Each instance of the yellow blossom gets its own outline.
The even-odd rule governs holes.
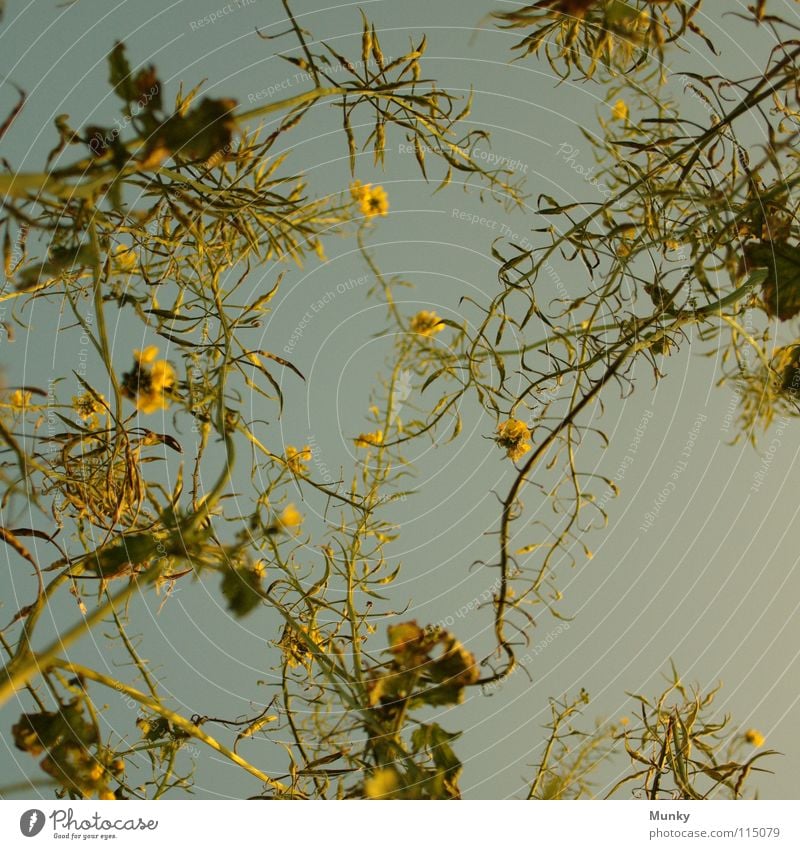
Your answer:
[[[300,449],[288,444],[285,451],[285,455],[288,468],[297,475],[304,475],[307,471],[307,463],[311,461],[312,457],[312,449],[307,445]]]
[[[287,530],[300,526],[304,519],[303,515],[297,510],[294,504],[290,503],[282,511],[278,518],[278,524],[282,529]]]
[[[363,433],[359,435],[359,437],[354,440],[356,447],[361,447],[359,448],[382,445],[383,439],[383,430],[378,430],[371,433]]]
[[[30,403],[32,396],[32,392],[25,390],[16,389],[10,397],[10,404],[13,409],[20,412],[24,411]]]
[[[411,331],[425,336],[431,336],[442,331],[445,326],[437,314],[432,311],[423,310],[417,313],[412,319],[410,325]]]
[[[155,359],[158,354],[158,347],[154,345],[151,345],[142,350],[134,350],[134,359],[140,364],[147,364],[155,360]]]
[[[153,392],[163,392],[174,384],[175,375],[173,369],[166,361],[157,361],[153,363],[151,371],[151,385]]]
[[[625,101],[619,98],[613,106],[611,112],[613,120],[625,121],[628,119],[629,113],[628,107]]]
[[[354,181],[351,185],[350,189],[352,198],[358,202],[361,213],[365,216],[369,218],[377,215],[386,216],[389,208],[388,197],[386,191],[380,186],[374,186],[371,184],[363,184],[359,181]]]
[[[507,457],[516,462],[529,451],[532,447],[529,441],[531,436],[529,428],[521,420],[511,418],[498,425],[496,441],[500,446],[506,450]]]
[[[73,408],[80,419],[86,423],[91,427],[96,427],[98,423],[98,415],[104,413],[106,409],[103,403],[105,397],[100,394],[94,395],[88,391],[80,396],[73,396],[72,401]]]
[[[764,737],[758,730],[751,728],[745,732],[744,738],[746,742],[756,747],[759,747],[763,745],[765,741]]]
[[[125,272],[130,272],[136,269],[138,264],[136,252],[131,248],[124,245],[118,245],[113,252],[112,259],[113,264],[118,271]]]

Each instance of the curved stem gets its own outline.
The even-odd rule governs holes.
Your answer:
[[[143,706],[166,719],[174,726],[218,752],[249,773],[281,793],[290,793],[289,788],[266,774],[204,732],[201,728],[177,713],[166,708],[157,701],[135,689],[88,667],[55,658],[50,661],[51,666],[65,670],[84,679],[92,680],[109,688],[125,694]]]

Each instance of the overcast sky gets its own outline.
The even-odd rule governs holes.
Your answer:
[[[744,443],[730,446],[732,392],[716,387],[720,364],[707,345],[690,337],[681,351],[664,361],[665,379],[654,386],[650,370],[637,370],[636,391],[624,401],[608,393],[602,427],[611,440],[607,450],[589,445],[583,463],[613,477],[635,447],[620,484],[621,496],[607,504],[609,526],[586,539],[595,556],[557,570],[568,628],[543,612],[532,638],[548,646],[530,650],[529,676],[519,672],[491,697],[472,690],[466,702],[439,720],[449,730],[465,730],[456,751],[465,763],[462,791],[469,798],[522,796],[542,748],[548,696],[590,691],[585,723],[632,713],[626,691],[656,695],[672,659],[686,680],[708,688],[723,683],[717,706],[745,728],[755,725],[784,757],[773,762],[777,775],[756,778],[762,797],[796,798],[800,792],[800,738],[797,733],[800,575],[797,570],[797,424],[766,435],[756,450]],[[16,169],[39,170],[55,139],[53,117],[67,112],[74,127],[114,120],[117,107],[108,91],[105,56],[116,39],[124,39],[132,64],[155,63],[172,99],[180,80],[189,88],[205,77],[207,93],[254,105],[302,91],[307,83],[272,53],[291,44],[258,39],[254,27],[280,29],[284,16],[277,0],[238,0],[212,24],[202,18],[220,11],[220,0],[56,3],[9,1],[0,28],[0,74],[28,91],[28,103],[2,144],[2,154]],[[476,91],[473,126],[493,132],[492,151],[509,159],[526,182],[532,205],[540,193],[584,199],[593,191],[556,152],[566,143],[592,163],[581,129],[593,129],[608,110],[598,86],[556,82],[549,68],[535,59],[508,64],[515,35],[475,27],[493,6],[478,0],[438,2],[370,0],[321,8],[314,0],[293,3],[303,27],[334,45],[356,52],[362,7],[382,33],[384,53],[396,56],[424,31],[429,39],[424,73],[454,92]],[[387,351],[381,307],[366,298],[367,273],[351,241],[330,240],[327,261],[290,269],[264,334],[266,346],[277,352],[287,345],[308,382],[286,380],[287,412],[282,420],[268,413],[277,444],[314,442],[329,469],[349,468],[353,435],[365,428],[370,387]],[[493,576],[469,566],[492,553],[499,506],[491,490],[506,491],[514,472],[488,437],[493,424],[467,403],[464,432],[457,442],[419,448],[415,485],[420,494],[396,506],[402,536],[387,552],[406,564],[391,598],[421,623],[454,619],[453,631],[479,654],[490,644],[490,611],[459,613],[492,586]],[[457,185],[435,195],[393,137],[384,175],[373,172],[369,156],[359,158],[357,177],[385,185],[392,206],[370,237],[383,271],[414,282],[399,304],[409,314],[427,308],[452,317],[468,314],[460,296],[490,297],[498,290],[491,241],[509,232],[526,239],[543,220],[532,212],[511,214]],[[267,640],[275,637],[274,622],[264,615],[234,622],[223,609],[215,580],[184,586],[158,613],[161,598],[134,605],[132,632],[142,634],[142,652],[156,662],[174,704],[183,714],[246,714],[265,695]],[[3,342],[0,358],[8,383],[40,384],[76,358],[75,340],[55,343],[59,312],[38,303],[13,345]],[[346,188],[349,177],[338,112],[321,105],[292,137],[291,163],[307,173],[318,195]],[[716,67],[744,75],[754,72],[753,58],[766,55],[733,19],[702,21],[724,54],[720,60],[706,53],[674,53],[670,71]],[[247,775],[203,756],[196,778],[196,797],[238,797],[258,790]],[[12,748],[6,736],[0,755],[0,784],[37,773],[34,760]],[[110,693],[108,727],[133,734],[133,715]],[[116,328],[122,365],[140,340],[127,325]],[[102,664],[104,644],[89,636],[74,655]],[[16,585],[4,569],[0,583],[6,614],[16,609]],[[335,292],[295,341],[291,337],[314,301]],[[586,281],[581,269],[564,269],[564,286],[577,297]],[[0,712],[4,736],[19,713],[19,704]],[[282,767],[278,749],[262,747],[268,770]],[[531,515],[550,508],[530,490],[525,499]],[[6,84],[0,90],[3,114],[16,98]],[[463,220],[462,211],[487,218],[483,224]],[[257,742],[247,755],[259,763]],[[603,774],[600,789],[617,774]]]

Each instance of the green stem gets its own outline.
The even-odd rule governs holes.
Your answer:
[[[9,662],[0,674],[0,707],[18,690],[29,683],[34,676],[48,669],[56,658],[69,646],[74,643],[107,615],[133,595],[139,588],[140,582],[145,584],[156,577],[161,569],[161,563],[159,559],[151,567],[139,576],[131,578],[127,587],[98,607],[58,637],[41,652],[26,654]]]
[[[177,713],[166,708],[157,701],[129,686],[87,667],[54,658],[50,665],[67,671],[82,678],[94,681],[114,690],[125,694],[143,706],[166,719],[173,725],[192,737],[202,742],[239,766],[249,773],[281,793],[288,793],[290,788],[266,774],[204,732],[201,728]]]

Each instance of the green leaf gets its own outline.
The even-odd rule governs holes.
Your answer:
[[[125,48],[122,42],[117,41],[109,56],[109,81],[115,92],[125,103],[130,103],[136,99],[135,85],[131,75],[131,69],[125,54]]]

